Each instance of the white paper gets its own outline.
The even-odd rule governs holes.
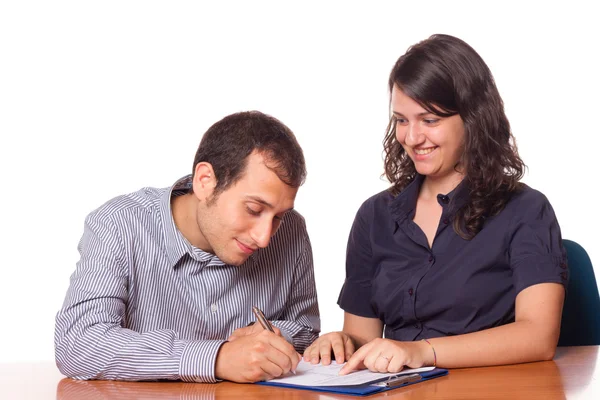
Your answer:
[[[347,386],[364,384],[388,377],[430,371],[435,367],[425,367],[413,369],[405,369],[398,373],[377,373],[366,370],[355,371],[347,375],[340,376],[338,374],[344,364],[337,364],[334,360],[330,365],[326,366],[319,364],[314,365],[301,359],[296,371],[296,375],[290,373],[283,377],[270,380],[268,382],[287,384],[302,386]]]

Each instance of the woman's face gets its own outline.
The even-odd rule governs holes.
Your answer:
[[[455,168],[460,160],[463,151],[464,139],[464,123],[458,114],[450,117],[440,117],[427,111],[415,101],[404,93],[394,84],[391,99],[392,112],[395,119],[396,138],[413,162],[418,173],[431,178],[453,179],[460,175],[460,168]]]

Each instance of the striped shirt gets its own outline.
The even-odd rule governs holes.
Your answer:
[[[318,336],[320,324],[316,293],[311,246],[303,218],[293,210],[286,214],[279,229],[266,248],[257,250],[242,266],[225,265],[218,257],[192,246],[176,227],[171,212],[171,197],[186,194],[191,186],[191,180],[188,176],[179,180],[173,187],[164,189],[146,188],[111,200],[87,216],[83,235],[78,247],[81,257],[72,276],[63,306],[56,316],[55,341],[56,364],[62,373],[75,379],[152,380],[163,379],[202,382],[216,382],[214,371],[217,351],[233,331],[254,321],[251,306],[257,305],[300,353]]]

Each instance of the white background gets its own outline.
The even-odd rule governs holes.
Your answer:
[[[61,305],[78,256],[76,249],[86,214],[114,196],[148,186],[165,187],[191,171],[194,154],[203,133],[213,123],[230,113],[257,108],[282,120],[295,132],[307,158],[309,175],[295,205],[306,218],[314,250],[316,277],[324,332],[342,328],[342,312],[335,303],[343,281],[346,239],[356,210],[365,199],[384,188],[381,145],[388,116],[387,77],[396,59],[412,44],[434,33],[448,33],[464,39],[480,53],[494,74],[522,156],[529,168],[524,181],[548,196],[558,216],[564,238],[576,239],[587,249],[599,273],[600,255],[595,236],[599,223],[597,185],[600,94],[598,51],[599,27],[593,12],[584,2],[439,2],[426,1],[364,2],[248,2],[120,1],[4,1],[0,3],[0,171],[1,175],[0,284],[0,361],[53,360],[54,315]]]

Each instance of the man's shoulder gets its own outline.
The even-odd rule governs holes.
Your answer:
[[[291,210],[285,214],[277,234],[282,233],[278,236],[284,236],[290,240],[296,240],[303,237],[307,236],[307,232],[305,219],[299,212],[295,210]]]
[[[300,252],[302,251],[309,241],[308,234],[304,217],[297,210],[292,210],[286,213],[280,226],[267,247],[261,251],[261,253],[276,254],[283,256],[287,253],[290,254]]]
[[[296,210],[290,210],[290,211],[286,213],[283,219],[283,221],[287,225],[291,225],[296,228],[301,227],[305,228],[305,220],[303,216]]]
[[[159,208],[160,199],[168,188],[161,188],[145,187],[134,192],[117,196],[109,200],[93,211],[87,217],[92,218],[106,220],[120,219],[141,213],[153,214],[157,212]]]

